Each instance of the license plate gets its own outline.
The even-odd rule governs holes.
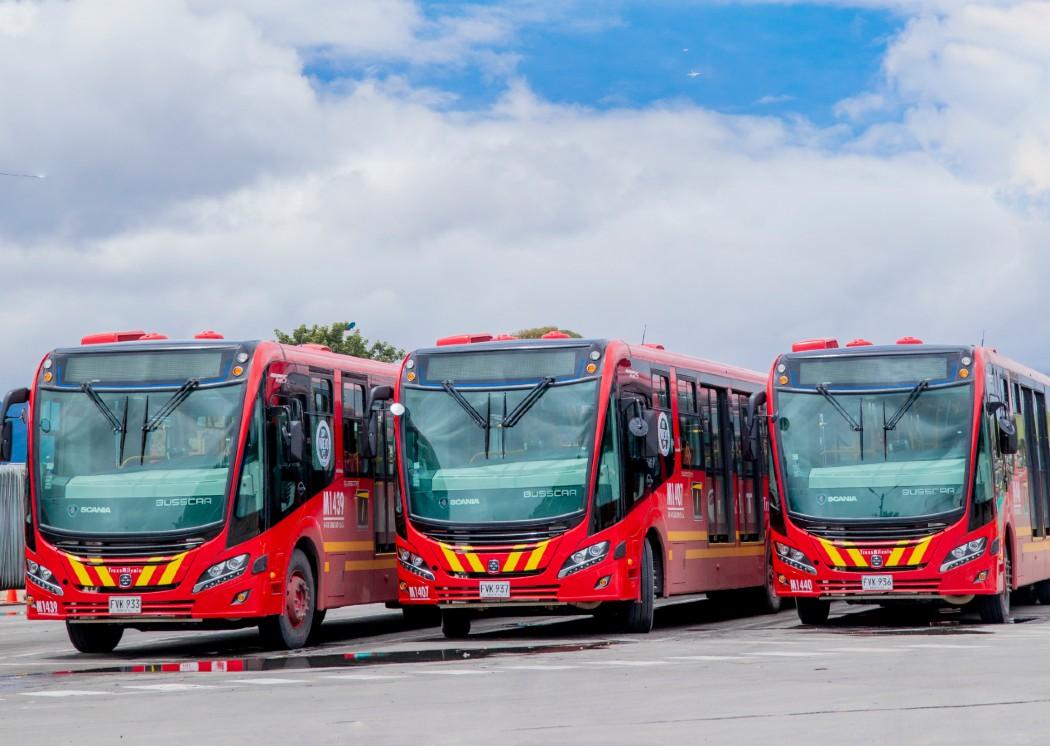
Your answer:
[[[142,613],[141,596],[111,596],[109,599],[109,613],[121,615],[138,614]]]
[[[893,575],[865,575],[861,578],[863,591],[893,591]]]
[[[479,597],[482,599],[510,599],[510,581],[481,581],[479,587]]]

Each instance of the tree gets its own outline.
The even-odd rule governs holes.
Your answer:
[[[303,323],[289,334],[278,329],[274,330],[276,340],[283,344],[295,345],[310,343],[325,345],[337,353],[387,362],[393,362],[405,357],[405,351],[381,340],[371,341],[362,337],[360,331],[356,330],[354,322],[333,322],[330,326],[316,325],[308,327]]]
[[[542,327],[528,328],[516,332],[514,336],[523,339],[536,339],[540,338],[545,334],[552,331],[559,331],[568,335],[573,338],[581,338],[582,335],[574,331],[567,329],[563,329],[556,326],[540,326]]]

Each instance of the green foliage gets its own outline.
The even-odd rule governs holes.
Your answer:
[[[387,362],[397,361],[405,356],[405,351],[381,340],[371,341],[362,337],[361,333],[357,330],[347,333],[348,322],[334,322],[328,326],[318,325],[308,327],[304,324],[295,329],[289,334],[277,329],[274,330],[275,339],[282,344],[297,345],[305,343],[313,343],[327,346],[337,353]]]
[[[536,339],[540,338],[545,334],[552,331],[559,331],[564,333],[573,338],[581,338],[582,335],[572,330],[562,328],[555,326],[542,326],[539,327],[524,329],[517,332],[513,335],[523,339]]]

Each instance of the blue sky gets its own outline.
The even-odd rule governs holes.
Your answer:
[[[665,101],[687,101],[717,111],[734,114],[786,115],[799,114],[822,126],[832,122],[835,102],[877,86],[885,47],[904,24],[903,18],[887,10],[834,7],[825,5],[729,4],[676,0],[652,0],[641,2],[602,3],[602,11],[568,12],[558,23],[522,24],[511,37],[490,51],[518,57],[511,76],[523,79],[543,99],[597,108],[642,107]],[[401,76],[414,87],[428,87],[455,94],[454,108],[482,108],[502,94],[508,80],[478,64],[434,65],[364,60],[356,62],[315,63],[306,70],[321,83],[346,78]],[[477,4],[424,2],[424,11],[430,20],[459,16]]]

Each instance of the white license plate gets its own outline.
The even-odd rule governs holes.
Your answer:
[[[142,610],[142,603],[141,596],[109,596],[109,613],[126,615],[131,614],[141,614]]]
[[[510,581],[481,581],[479,585],[479,597],[482,599],[510,599]]]
[[[861,579],[863,591],[893,591],[893,575],[863,575]]]

